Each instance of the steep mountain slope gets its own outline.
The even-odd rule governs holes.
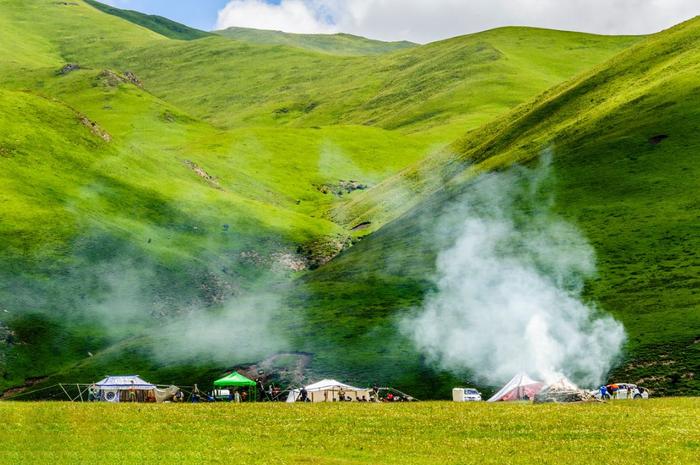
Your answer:
[[[147,15],[136,11],[119,9],[94,0],[85,0],[86,3],[105,13],[119,17],[136,24],[152,30],[168,38],[182,40],[193,40],[209,36],[209,33],[185,26],[181,24],[160,16],[154,15]]]
[[[452,210],[463,194],[479,189],[478,173],[533,161],[545,151],[552,151],[554,210],[578,226],[594,247],[598,256],[598,276],[587,284],[586,297],[624,322],[629,337],[624,359],[611,378],[634,380],[663,394],[696,394],[700,388],[696,376],[700,360],[700,284],[698,191],[700,129],[700,19],[695,19],[646,40],[592,71],[551,90],[495,122],[471,132],[440,155],[422,162],[377,188],[383,202],[393,196],[410,207],[405,214],[328,265],[304,279],[304,293],[323,297],[306,299],[310,328],[305,350],[323,354],[326,346],[340,347],[342,354],[362,354],[342,361],[321,356],[321,369],[344,371],[357,377],[369,372],[380,378],[385,371],[421,374],[406,382],[411,386],[428,391],[439,386],[434,375],[426,379],[420,372],[421,358],[397,332],[396,319],[420,304],[426,292],[434,288],[435,256],[446,243],[436,243],[435,219]],[[395,213],[396,203],[384,211]]]
[[[348,34],[298,34],[238,27],[232,27],[224,30],[216,31],[216,34],[234,39],[239,41],[262,45],[282,45],[335,55],[378,55],[417,46],[409,41],[390,42],[384,42]]]

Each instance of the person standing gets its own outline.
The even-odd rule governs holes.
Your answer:
[[[134,384],[134,382],[135,381],[131,380],[131,385],[129,390],[128,395],[129,402],[136,402],[137,400],[136,390]]]

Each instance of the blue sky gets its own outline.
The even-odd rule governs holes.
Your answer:
[[[228,0],[198,0],[194,1],[152,0],[101,0],[104,2],[120,8],[131,9],[150,14],[157,14],[200,29],[209,30],[213,29],[217,22],[217,13],[227,5]]]
[[[528,26],[606,34],[645,34],[657,32],[700,14],[700,0],[101,0],[115,6],[163,16],[200,29],[209,30],[237,26],[279,30],[302,33],[326,33],[345,32],[383,40],[410,40],[422,43],[503,26]]]

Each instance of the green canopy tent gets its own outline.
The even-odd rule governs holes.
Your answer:
[[[252,387],[252,392],[251,401],[257,401],[257,383],[254,381],[234,371],[228,375],[222,378],[215,381],[213,385],[217,388],[248,387],[250,393]]]

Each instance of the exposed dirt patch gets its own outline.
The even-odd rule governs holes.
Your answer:
[[[351,231],[359,231],[368,229],[372,224],[373,223],[368,221],[359,224],[352,228]]]
[[[200,177],[213,187],[220,190],[223,190],[218,181],[215,177],[211,175],[205,170],[193,161],[185,160],[182,162]]]
[[[646,387],[648,385],[657,385],[666,382],[669,378],[665,376],[649,376],[643,377],[635,381],[635,384]]]
[[[79,64],[71,63],[65,65],[59,70],[58,70],[56,74],[61,76],[66,75],[74,71],[80,70],[81,68]]]
[[[668,135],[664,134],[660,134],[654,136],[649,139],[649,143],[653,145],[657,145],[669,137]]]
[[[14,149],[10,148],[11,147],[0,146],[0,157],[7,158],[12,158],[14,154]]]
[[[5,391],[0,395],[0,399],[6,399],[22,393],[26,391],[32,387],[47,380],[47,377],[36,377],[26,379],[24,384],[15,388],[11,388]]]
[[[344,250],[352,245],[352,241],[349,237],[340,235],[330,236],[303,245],[298,248],[297,253],[305,257],[308,264],[308,269],[315,269],[329,262],[337,256]]]
[[[3,322],[0,322],[0,345],[4,345],[11,346],[14,344],[15,338],[15,333],[9,327],[5,326]]]
[[[117,87],[121,84],[132,84],[140,88],[143,88],[143,83],[133,72],[127,71],[122,75],[106,68],[98,75],[97,79],[104,85],[108,87]]]
[[[326,184],[315,185],[316,189],[320,192],[324,194],[332,194],[338,197],[342,197],[343,195],[351,193],[358,190],[365,190],[369,188],[366,184],[363,184],[357,181],[351,180],[347,181],[345,180],[341,180],[335,184],[326,183]]]
[[[142,82],[133,72],[129,71],[125,71],[124,74],[124,78],[129,82],[137,86],[138,87],[143,88],[143,84]]]
[[[259,362],[235,367],[231,370],[236,371],[253,380],[258,380],[267,386],[271,383],[286,386],[298,386],[304,384],[312,358],[312,354],[300,352],[287,352],[276,354]]]
[[[116,73],[110,70],[104,70],[98,75],[97,79],[104,85],[108,87],[117,87],[121,83],[127,82],[123,78]]]
[[[107,131],[102,128],[95,122],[83,115],[79,115],[79,119],[82,124],[89,129],[95,135],[102,139],[106,142],[111,142],[112,137]]]
[[[288,251],[282,251],[274,252],[268,255],[263,255],[254,250],[241,252],[239,255],[240,260],[244,263],[270,269],[284,271],[303,271],[309,268],[309,262],[304,256]]]
[[[308,269],[308,262],[304,258],[292,253],[274,253],[270,255],[273,262],[273,268],[278,268],[283,270],[296,271],[302,271]]]
[[[226,302],[240,291],[239,287],[225,279],[221,276],[215,273],[208,272],[201,278],[200,291],[202,296],[207,305],[211,306],[224,304]]]
[[[666,360],[660,361],[656,360],[656,361],[641,362],[636,364],[630,364],[629,367],[631,369],[645,368],[661,366],[667,367],[678,363],[674,360]]]

